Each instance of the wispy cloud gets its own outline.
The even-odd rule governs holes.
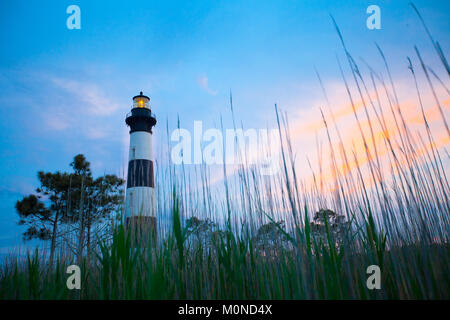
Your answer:
[[[64,115],[58,114],[49,113],[43,115],[45,123],[46,123],[46,127],[51,130],[60,131],[64,130],[70,127],[70,122]]]
[[[97,127],[89,127],[85,132],[85,134],[87,138],[95,140],[96,139],[101,139],[107,137],[107,132],[105,128]]]
[[[81,101],[85,103],[85,109],[88,113],[96,115],[105,116],[113,114],[118,108],[118,104],[115,103],[109,100],[106,95],[96,84],[90,83],[86,83],[69,79],[53,77],[51,80],[53,84],[73,94]]]
[[[218,91],[216,90],[211,89],[209,86],[209,81],[208,77],[204,74],[197,78],[197,84],[204,90],[210,94],[214,96],[217,95]]]

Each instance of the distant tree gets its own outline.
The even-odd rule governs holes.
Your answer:
[[[95,225],[103,222],[109,219],[112,213],[117,212],[120,205],[123,199],[123,191],[122,187],[125,181],[115,175],[106,175],[93,180],[87,187],[87,204],[85,217],[87,234],[86,246],[89,254],[91,247],[91,233],[92,229]]]
[[[338,214],[331,210],[327,209],[322,209],[315,213],[313,220],[310,225],[311,225],[311,231],[312,235],[316,240],[321,241],[324,245],[328,245],[327,236],[327,226],[328,228],[329,234],[333,239],[337,246],[341,244],[344,238],[345,232],[350,228],[350,223],[346,220],[344,215]]]
[[[262,225],[258,228],[256,235],[252,238],[255,245],[255,248],[261,252],[265,255],[270,256],[276,256],[281,248],[285,248],[288,240],[286,236],[285,229],[285,221],[279,221],[277,222],[273,221]]]
[[[90,163],[82,154],[78,154],[70,164],[74,171],[71,176],[74,184],[72,195],[78,205],[72,209],[71,220],[77,227],[78,239],[76,249],[78,259],[80,264],[85,246],[90,253],[91,245],[91,232],[94,225],[100,223],[109,218],[111,213],[116,212],[123,198],[123,192],[122,187],[125,181],[115,175],[107,175],[94,179],[90,167]]]
[[[77,254],[78,264],[81,264],[81,260],[83,255],[84,241],[85,232],[86,226],[86,222],[85,207],[87,188],[93,183],[92,180],[93,180],[90,168],[90,162],[87,161],[84,155],[78,153],[70,164],[74,171],[73,177],[77,181],[75,191],[75,193],[78,187],[78,193],[80,197],[79,203],[78,214],[73,216],[78,219],[79,225],[78,241],[77,250]]]
[[[19,225],[27,225],[30,227],[24,232],[23,236],[25,240],[30,240],[36,238],[42,240],[50,240],[52,233],[50,229],[51,217],[51,211],[45,207],[44,203],[35,195],[28,195],[30,196],[24,197],[22,201],[17,201],[16,206],[15,206],[19,214],[20,218]]]
[[[214,241],[218,240],[217,238],[223,234],[216,223],[207,218],[207,219],[202,220],[194,216],[186,220],[186,228],[188,237],[192,236],[192,242],[195,246],[200,244],[205,247],[211,246]]]

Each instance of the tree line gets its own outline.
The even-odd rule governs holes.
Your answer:
[[[80,263],[84,253],[89,257],[93,248],[98,242],[94,240],[104,239],[112,234],[111,230],[114,226],[114,219],[119,217],[120,207],[123,203],[124,196],[123,192],[124,180],[115,175],[109,174],[94,178],[90,168],[90,164],[82,154],[77,154],[70,164],[73,172],[47,172],[39,171],[37,175],[40,185],[35,192],[16,202],[16,209],[20,218],[19,223],[28,227],[23,234],[24,240],[37,239],[50,242],[50,264],[54,262],[55,252],[57,247],[70,250]],[[311,235],[322,243],[326,245],[326,236],[330,234],[334,237],[338,244],[342,243],[344,233],[349,230],[350,224],[341,214],[337,214],[330,210],[323,209],[317,212],[310,223]],[[288,246],[290,236],[285,228],[284,221],[272,221],[260,226],[252,239],[254,245],[266,255],[272,256],[276,254],[279,248]],[[186,233],[191,245],[196,246],[210,247],[212,243],[224,237],[224,233],[215,222],[208,219],[203,220],[193,216],[185,221]]]

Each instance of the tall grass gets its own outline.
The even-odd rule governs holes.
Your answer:
[[[277,175],[263,176],[260,167],[250,165],[246,152],[239,154],[242,163],[233,174],[224,164],[221,183],[213,183],[213,172],[205,165],[189,168],[159,161],[157,165],[157,209],[159,220],[157,244],[135,245],[131,235],[122,224],[114,226],[111,239],[100,242],[94,256],[82,260],[82,287],[80,291],[66,289],[65,268],[76,259],[61,254],[54,265],[48,265],[39,253],[29,254],[25,260],[9,260],[4,262],[0,271],[0,297],[6,299],[449,299],[450,282],[449,267],[449,186],[446,174],[449,157],[446,149],[438,146],[431,130],[423,100],[424,92],[416,74],[421,71],[440,111],[441,121],[447,129],[446,117],[430,74],[445,90],[445,82],[423,62],[419,49],[414,49],[418,59],[408,58],[416,98],[423,118],[423,128],[417,133],[407,124],[387,59],[381,48],[377,46],[385,72],[377,72],[365,62],[367,76],[351,55],[335,22],[343,47],[351,81],[340,62],[342,80],[353,110],[356,132],[363,144],[362,157],[354,147],[345,145],[322,80],[317,72],[327,105],[321,112],[330,156],[331,182],[323,174],[323,148],[318,149],[319,169],[313,172],[313,183],[308,185],[297,170],[287,117],[275,105],[275,114],[279,133],[281,170]],[[337,239],[327,223],[324,237],[317,238],[311,228],[312,215],[321,208],[328,208],[345,215],[351,226],[341,239]],[[191,243],[185,220],[192,216],[216,221],[223,231],[207,245]],[[279,229],[288,243],[276,246],[274,254],[269,254],[257,246],[255,235],[262,224],[281,220],[286,221],[286,228]],[[368,265],[380,265],[382,278],[381,290],[369,290],[366,285]],[[441,48],[426,30],[447,72],[448,66]],[[378,126],[383,132],[381,142],[376,143],[375,130]],[[230,102],[233,124],[236,129],[232,97]],[[355,101],[361,101],[363,113],[358,112]],[[267,153],[275,151],[268,145],[260,147]],[[420,68],[414,68],[413,59]]]

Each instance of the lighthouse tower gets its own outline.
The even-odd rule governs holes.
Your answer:
[[[150,108],[150,98],[141,93],[133,98],[133,105],[130,113],[127,114],[125,123],[130,127],[130,140],[127,182],[126,199],[126,225],[133,230],[139,230],[139,234],[146,233],[144,234],[152,233],[156,237],[155,195],[154,168],[152,145],[152,129],[156,123],[156,119]]]

